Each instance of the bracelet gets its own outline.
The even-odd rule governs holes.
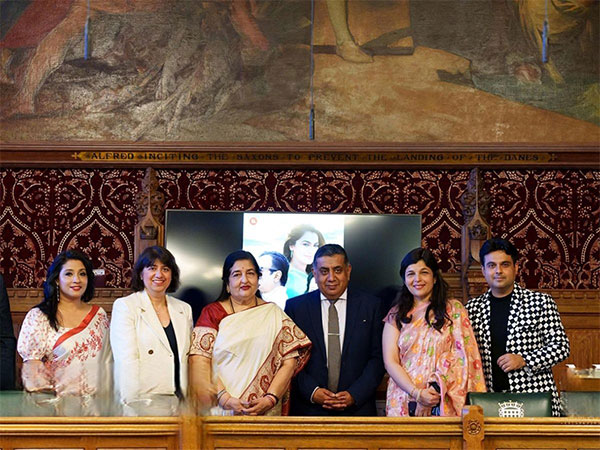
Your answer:
[[[419,389],[417,394],[416,401],[416,402],[420,402],[419,401],[422,391],[422,389]]]
[[[277,402],[275,400],[272,396],[268,395],[264,395],[263,398],[266,398],[270,400],[272,404],[271,403],[271,408],[275,406]]]
[[[218,401],[217,401],[219,405],[220,406],[224,409],[226,409],[226,406],[228,402],[232,397],[231,395],[226,392],[223,394],[222,394]],[[223,398],[225,394],[228,394],[230,396],[222,403],[221,404],[221,399]]]
[[[230,401],[232,397],[230,395],[229,398],[225,401],[223,405],[220,406],[224,409],[228,409],[227,406],[228,402]]]
[[[411,398],[415,398],[415,390],[418,388],[415,386],[414,385],[409,394],[409,395]]]
[[[223,395],[227,392],[226,389],[224,389],[220,390],[217,394],[216,397],[217,403]]]
[[[263,396],[268,396],[272,397],[275,401],[275,403],[276,405],[279,401],[279,399],[275,394],[268,392]]]

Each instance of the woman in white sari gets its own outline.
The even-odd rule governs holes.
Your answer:
[[[251,253],[239,250],[226,257],[223,269],[223,289],[218,299],[204,308],[193,332],[190,354],[190,380],[192,395],[204,409],[217,404],[210,412],[214,414],[286,415],[288,392],[291,378],[303,367],[309,357],[311,344],[308,338],[276,304],[263,301],[257,291],[260,272],[257,262]]]
[[[28,392],[45,392],[55,394],[55,404],[59,410],[67,405],[78,405],[78,411],[65,411],[70,414],[100,414],[98,398],[107,401],[111,388],[111,355],[108,330],[109,322],[106,312],[98,305],[88,305],[94,294],[92,264],[86,256],[76,250],[68,250],[58,255],[50,267],[44,285],[44,300],[27,313],[20,332],[17,349],[24,361],[22,372],[23,385]],[[68,402],[67,398],[78,397],[74,402]]]

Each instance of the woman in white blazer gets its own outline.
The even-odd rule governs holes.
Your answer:
[[[117,299],[113,305],[110,336],[114,343],[112,347],[114,359],[114,376],[117,399],[124,407],[142,404],[147,406],[151,400],[159,398],[171,400],[170,404],[177,404],[177,399],[183,399],[187,389],[187,357],[191,341],[192,319],[191,307],[187,303],[165,294],[176,291],[179,285],[179,269],[172,254],[165,247],[153,246],[143,251],[134,266],[132,278],[132,287],[135,292],[127,297]]]

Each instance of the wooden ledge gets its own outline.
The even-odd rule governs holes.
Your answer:
[[[0,435],[7,436],[51,436],[79,436],[90,435],[95,436],[152,435],[178,435],[180,431],[180,419],[176,417],[0,417]]]
[[[377,436],[396,435],[400,429],[403,434],[422,435],[430,435],[434,428],[437,435],[462,435],[462,427],[461,418],[418,417],[404,418],[374,417],[241,417],[230,416],[220,417],[212,416],[199,419],[207,432],[213,435],[250,435],[274,434],[281,436],[300,435],[351,436]]]
[[[231,448],[239,449],[282,448],[297,450],[303,448],[337,449],[342,448],[352,449],[365,448],[373,449],[394,448],[448,448],[474,450],[505,448],[546,448],[549,441],[557,448],[593,448],[600,440],[600,418],[483,418],[480,406],[465,407],[464,418],[457,418],[316,417],[200,417],[192,416],[164,417],[0,417],[0,448],[83,448],[90,450],[101,447],[136,448],[200,449]]]

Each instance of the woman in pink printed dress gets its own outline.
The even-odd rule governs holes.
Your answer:
[[[91,405],[95,397],[108,398],[111,388],[111,363],[112,357],[108,340],[109,321],[106,312],[98,306],[88,304],[94,293],[92,264],[86,256],[76,250],[68,250],[58,255],[48,270],[47,276],[44,286],[44,300],[28,312],[21,328],[18,341],[17,349],[23,360],[22,380],[25,389],[30,392],[52,392],[59,399],[70,396],[84,397],[82,403],[84,407],[81,413],[85,413],[85,405]],[[86,411],[93,414],[96,408],[92,407]]]
[[[448,285],[443,279],[435,257],[428,249],[418,248],[408,253],[402,261],[400,271],[404,284],[392,308],[384,320],[383,345],[384,364],[390,377],[387,391],[386,414],[390,416],[428,416],[432,415],[449,416],[460,416],[468,391],[484,392],[485,388],[481,359],[466,310],[458,300],[447,300]]]

